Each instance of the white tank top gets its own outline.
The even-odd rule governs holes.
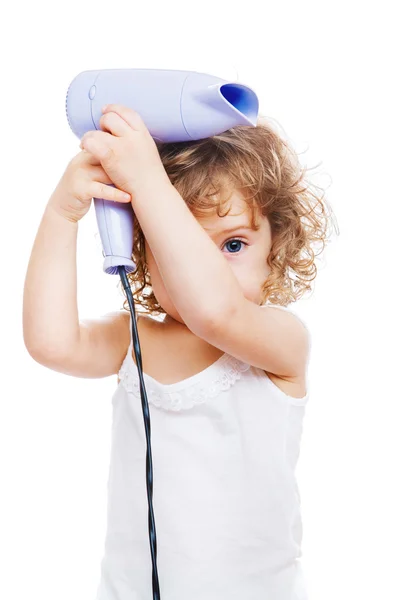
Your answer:
[[[302,527],[299,492],[295,476],[295,469],[299,454],[303,418],[310,391],[302,398],[291,397],[278,388],[262,369],[251,366],[225,353],[208,368],[182,381],[170,384],[163,384],[143,373],[150,411],[153,472],[153,503],[157,542],[157,564],[161,600],[307,600],[306,584],[299,559],[301,555]],[[96,600],[152,600],[152,568],[148,528],[148,504],[146,486],[146,443],[137,366],[132,358],[132,340],[119,372],[120,381],[112,399],[112,437],[108,484],[107,529]]]

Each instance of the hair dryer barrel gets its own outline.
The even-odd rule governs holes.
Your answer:
[[[66,109],[68,121],[72,130],[79,139],[86,131],[100,129],[99,122],[103,105],[114,103],[130,107],[140,115],[153,138],[163,142],[198,140],[215,135],[235,126],[241,125],[256,126],[259,102],[255,92],[247,86],[237,83],[230,83],[223,79],[210,75],[191,71],[134,68],[132,69],[114,69],[83,71],[74,78],[69,87],[66,99]]]

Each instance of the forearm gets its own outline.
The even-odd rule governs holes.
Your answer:
[[[237,300],[243,297],[243,292],[229,265],[219,249],[190,211],[183,199],[174,186],[166,184],[156,188],[151,188],[133,197],[132,205],[159,269],[165,285],[166,290],[184,322],[191,329],[196,328],[204,323],[218,318],[218,315],[225,315],[237,304]]]
[[[24,342],[30,354],[59,354],[71,348],[79,337],[79,322],[77,302],[77,278],[76,255],[78,223],[67,220],[51,207],[51,197],[42,218],[33,246],[25,279],[23,301],[23,326]]]

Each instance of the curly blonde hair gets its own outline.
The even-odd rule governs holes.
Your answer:
[[[332,210],[324,197],[325,191],[305,179],[306,168],[301,168],[297,154],[266,117],[258,117],[257,126],[237,126],[218,135],[195,141],[167,143],[156,142],[162,162],[171,182],[176,188],[196,218],[217,211],[218,216],[227,216],[229,209],[222,215],[222,208],[228,204],[232,191],[239,190],[251,211],[253,226],[256,212],[268,218],[271,230],[272,245],[266,260],[271,270],[262,288],[262,304],[268,302],[285,306],[298,300],[307,290],[311,290],[310,282],[317,276],[315,258],[323,251],[331,233],[331,224],[338,231]],[[143,232],[135,214],[134,219],[134,241],[132,258],[136,265],[136,270],[128,275],[136,305],[140,305],[147,314],[166,314],[152,291],[150,274],[147,267]],[[128,306],[127,298],[124,303],[124,309]]]

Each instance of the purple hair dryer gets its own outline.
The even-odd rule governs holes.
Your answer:
[[[161,142],[174,142],[198,140],[219,134],[235,126],[244,125],[256,127],[258,114],[258,99],[253,89],[238,83],[231,83],[217,77],[201,73],[178,70],[134,69],[84,70],[70,83],[66,99],[66,110],[68,122],[74,134],[80,139],[87,131],[100,129],[101,108],[105,104],[118,103],[129,107],[138,112],[153,138]],[[138,371],[147,444],[146,465],[146,475],[149,511],[149,535],[152,567],[153,600],[161,600],[157,569],[157,548],[155,524],[152,502],[153,490],[153,479],[150,437],[150,416],[142,369],[141,353],[136,322],[134,304],[127,274],[135,270],[136,266],[132,259],[133,243],[133,212],[132,205],[94,198],[95,211],[105,257],[103,269],[108,274],[120,274],[126,293],[132,315],[132,337]]]
[[[80,139],[88,130],[100,130],[101,109],[104,104],[117,103],[127,106],[138,112],[153,138],[161,142],[188,141],[206,138],[240,125],[256,126],[259,103],[255,92],[247,86],[237,83],[232,83],[211,75],[183,70],[133,69],[84,70],[74,78],[69,87],[66,98],[66,110],[68,122],[74,134]],[[133,211],[130,203],[125,204],[94,198],[94,205],[105,258],[103,268],[106,273],[118,275],[118,266],[124,266],[127,273],[134,271],[136,266],[132,259],[133,239]]]

